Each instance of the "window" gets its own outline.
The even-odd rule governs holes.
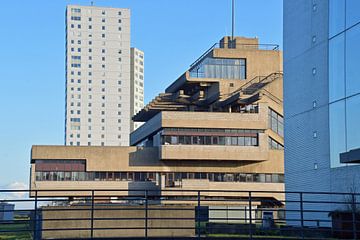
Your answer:
[[[284,149],[284,146],[283,145],[279,143],[275,140],[270,137],[268,138],[269,144],[269,149],[282,150]]]
[[[282,137],[284,136],[284,130],[283,121],[283,117],[279,114],[270,108],[269,107],[268,114],[269,122],[269,126],[271,129]]]
[[[102,26],[102,30],[105,30],[105,26]]]
[[[102,38],[105,38],[105,34],[102,34]]]
[[[246,79],[246,59],[225,59],[219,58],[207,57],[198,63],[190,69],[190,76],[197,78],[215,78],[236,79]]]
[[[81,9],[79,8],[71,8],[71,12],[74,13],[80,13],[81,11]]]

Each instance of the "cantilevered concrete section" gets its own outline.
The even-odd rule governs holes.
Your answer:
[[[237,37],[233,40],[226,36],[213,46],[191,65],[189,69],[133,117],[134,122],[145,122],[142,126],[132,132],[130,140],[132,147],[94,147],[34,146],[32,153],[31,189],[65,188],[80,189],[96,188],[101,189],[123,189],[122,194],[131,195],[135,189],[148,189],[157,190],[160,194],[171,198],[173,194],[168,190],[251,190],[284,191],[283,179],[284,175],[283,153],[282,60],[282,54],[275,45],[260,45],[257,38],[247,38]],[[279,193],[258,193],[259,205],[266,199],[281,200],[285,197]],[[228,201],[233,197],[233,193],[229,192],[219,196],[215,193],[209,193],[209,197],[215,197]]]

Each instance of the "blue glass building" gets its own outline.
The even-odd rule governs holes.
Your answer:
[[[360,65],[360,0],[297,0],[295,1],[284,1],[284,104],[285,126],[285,187],[287,191],[353,192],[360,192]],[[320,205],[308,207],[329,211],[341,209],[345,207],[340,204],[325,207]],[[342,195],[320,196],[324,200],[344,200]],[[328,219],[327,213],[321,214],[317,213],[316,218]],[[310,219],[316,217],[308,212],[305,217]],[[296,207],[292,204],[288,204],[288,210]],[[287,199],[295,198],[291,194],[287,194]]]

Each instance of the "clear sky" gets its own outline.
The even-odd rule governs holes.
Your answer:
[[[91,1],[75,0],[39,0],[25,1],[14,0],[12,1],[1,1],[0,10],[0,82],[0,189],[10,187],[17,188],[28,185],[30,168],[30,155],[31,145],[62,145],[64,141],[65,83],[65,6],[71,4],[90,5]],[[224,35],[231,35],[231,0],[94,0],[94,6],[107,6],[131,9],[131,45],[145,51],[145,104],[189,68],[191,63]],[[275,43],[282,46],[282,0],[236,0],[236,23],[235,32],[237,36],[259,37],[261,43]]]

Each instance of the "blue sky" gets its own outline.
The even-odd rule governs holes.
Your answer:
[[[62,145],[64,141],[65,75],[65,7],[69,4],[89,5],[91,1],[76,1],[46,0],[18,1],[1,1],[0,28],[0,74],[1,78],[0,99],[0,188],[28,185],[31,145]],[[145,102],[147,102],[164,89],[187,69],[192,62],[224,35],[231,35],[231,0],[96,0],[93,5],[131,8],[131,45],[145,51]],[[282,0],[236,0],[236,22],[235,33],[240,36],[259,37],[261,43],[274,43],[282,45]]]

